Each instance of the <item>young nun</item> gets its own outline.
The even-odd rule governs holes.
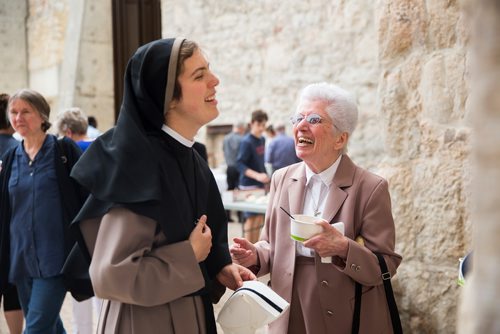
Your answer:
[[[198,129],[218,116],[216,87],[220,82],[209,67],[208,61],[196,43],[180,38],[153,41],[139,48],[129,61],[125,77],[124,97],[116,127],[99,137],[89,148],[73,170],[72,176],[92,193],[89,199],[71,226],[91,255],[90,274],[96,296],[105,299],[98,326],[98,333],[216,333],[212,302],[221,296],[224,289],[215,296],[216,287],[239,288],[244,280],[256,279],[248,269],[231,263],[227,240],[227,220],[216,182],[207,164],[192,147]]]

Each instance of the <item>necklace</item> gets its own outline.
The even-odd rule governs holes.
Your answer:
[[[314,217],[318,217],[321,213],[321,211],[319,211],[319,198],[317,202],[316,202],[312,193],[311,191],[311,198],[313,202]]]
[[[319,211],[319,207],[322,201],[321,200],[321,196],[323,184],[321,180],[319,186],[320,187],[317,201],[314,197],[314,194],[313,187],[311,184],[310,191],[310,196],[312,201],[313,207],[313,212],[314,217],[317,217],[323,212]]]

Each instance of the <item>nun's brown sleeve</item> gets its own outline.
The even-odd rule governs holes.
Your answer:
[[[145,306],[153,306],[167,303],[198,290],[204,286],[204,279],[189,241],[184,241],[151,249],[155,239],[156,222],[146,217],[138,215],[129,210],[122,208],[114,208],[105,215],[101,220],[90,267],[90,274],[95,293],[97,297],[133,304]]]

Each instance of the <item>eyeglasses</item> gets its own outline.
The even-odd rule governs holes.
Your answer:
[[[290,120],[291,122],[294,126],[301,122],[301,121],[305,119],[309,124],[314,125],[321,123],[323,121],[321,116],[320,116],[316,114],[310,114],[306,116],[305,116],[301,114],[296,114],[292,116],[291,115]]]
[[[305,119],[310,125],[316,125],[325,122],[321,116],[317,114],[310,114],[306,116],[305,116],[301,114],[296,114],[292,116],[291,115],[290,120],[293,126],[295,126]],[[341,130],[334,124],[336,123],[330,123],[339,131]]]

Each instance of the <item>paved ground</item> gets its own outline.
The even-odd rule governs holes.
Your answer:
[[[64,302],[61,314],[65,328],[68,334],[73,333],[72,324],[72,297],[68,294]],[[232,242],[232,238],[236,236],[241,236],[242,231],[241,224],[237,223],[230,223],[228,231],[230,243]],[[228,298],[233,291],[227,291],[218,304],[214,305],[216,316],[227,298]],[[0,316],[0,334],[9,334],[2,311],[2,316]],[[256,331],[256,334],[260,334],[265,333],[263,329]],[[224,332],[219,328],[219,334]]]

